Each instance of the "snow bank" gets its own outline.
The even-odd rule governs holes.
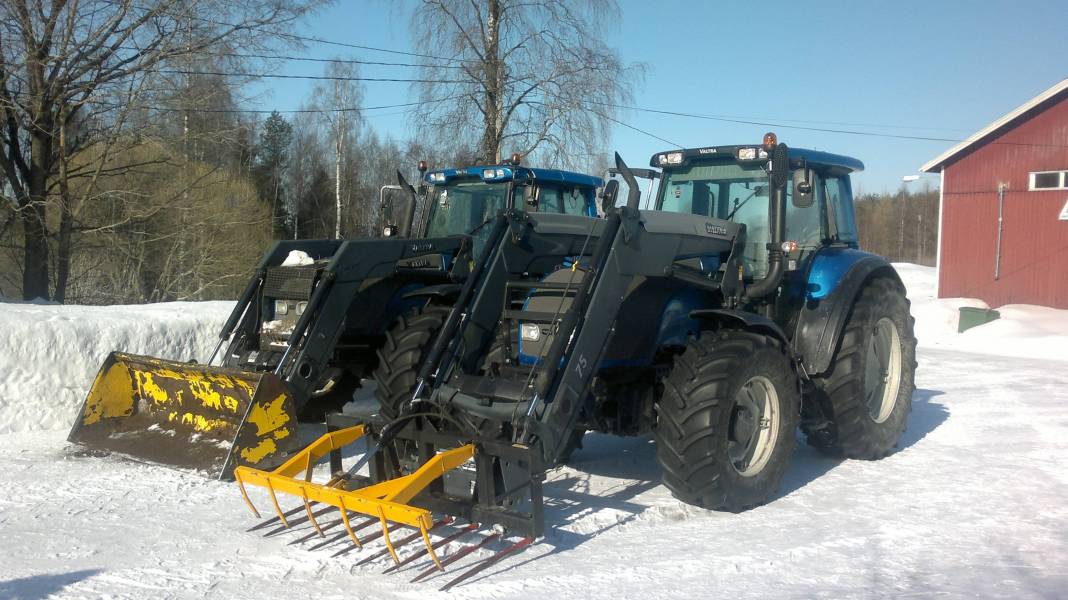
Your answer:
[[[899,263],[894,265],[906,286],[912,305],[912,313],[916,321],[915,329],[919,345],[923,346],[994,355],[1043,359],[1068,360],[1068,311],[1038,306],[1014,304],[996,307],[1002,318],[958,334],[959,308],[964,307],[990,308],[986,303],[978,299],[960,298],[936,299],[936,272],[934,268],[905,263]]]
[[[115,350],[181,360],[206,360],[216,341],[218,332],[233,306],[233,302],[182,302],[147,305],[98,307],[61,305],[0,303],[0,433],[43,430],[61,430],[69,428],[98,369],[109,352]]]

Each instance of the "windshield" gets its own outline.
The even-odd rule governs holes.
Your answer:
[[[709,164],[690,164],[664,172],[658,209],[663,211],[692,214],[744,223],[747,231],[744,259],[747,277],[762,278],[767,272],[767,258],[766,245],[770,238],[768,223],[769,197],[769,179],[761,164],[745,164],[729,163]]]
[[[432,187],[428,195],[429,207],[429,216],[427,226],[427,237],[434,237],[468,234],[477,229],[473,235],[476,256],[490,234],[490,226],[484,224],[495,217],[497,212],[505,207],[508,186],[508,182],[461,181]]]

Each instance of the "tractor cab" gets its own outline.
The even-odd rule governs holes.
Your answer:
[[[763,146],[734,145],[696,148],[663,152],[652,156],[651,165],[663,169],[663,177],[654,208],[662,211],[698,215],[745,225],[747,234],[743,259],[746,280],[761,279],[767,274],[769,265],[767,246],[772,240],[769,219],[773,187],[768,173],[769,154]],[[830,245],[857,248],[857,240],[849,174],[864,169],[860,161],[849,157],[812,150],[788,148],[790,174],[785,185],[785,228],[782,245],[786,272],[800,270],[820,248]]]
[[[596,177],[567,171],[524,167],[513,162],[505,165],[481,166],[430,171],[423,176],[424,207],[419,224],[423,237],[436,237],[464,234],[474,237],[474,251],[476,255],[485,242],[490,231],[489,225],[500,210],[513,208],[526,211],[588,216],[596,216],[595,191],[602,181]]]

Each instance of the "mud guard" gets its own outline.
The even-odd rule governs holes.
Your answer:
[[[808,375],[816,375],[825,372],[829,367],[847,318],[856,298],[867,281],[875,277],[887,277],[899,285],[904,293],[904,286],[894,267],[882,257],[868,255],[854,262],[827,297],[807,303],[798,316],[796,329],[793,338],[795,342],[794,349],[802,359],[802,363]]]

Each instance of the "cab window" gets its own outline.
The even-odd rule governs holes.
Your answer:
[[[819,246],[824,236],[822,225],[823,219],[822,214],[823,195],[818,180],[811,182],[815,197],[811,206],[802,208],[794,206],[792,199],[792,181],[787,183],[786,224],[785,239],[796,242],[801,248],[814,248]]]
[[[855,223],[855,218],[849,181],[846,177],[826,177],[823,187],[828,208],[828,220],[833,220],[833,232],[837,241],[855,244],[858,238]]]
[[[537,211],[541,212],[562,213],[570,215],[587,216],[587,194],[576,188],[565,188],[543,187],[539,190]]]

